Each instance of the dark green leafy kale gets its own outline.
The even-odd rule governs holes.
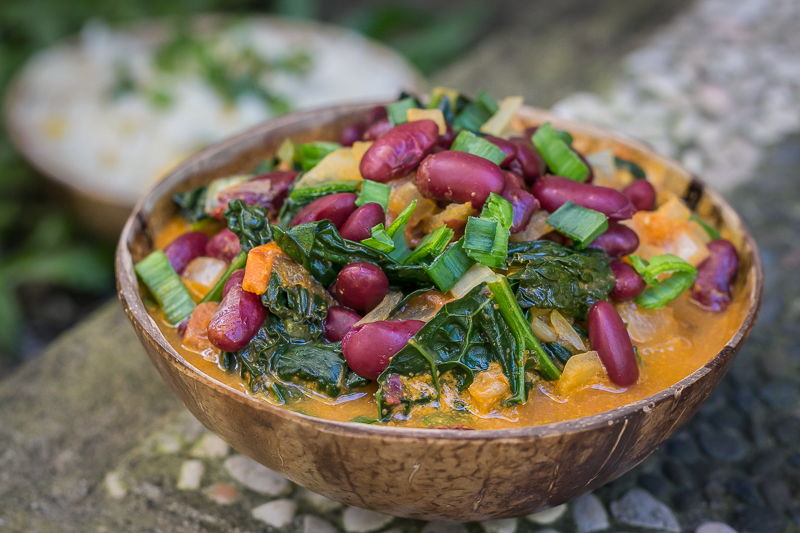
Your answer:
[[[313,342],[304,344],[282,344],[275,351],[269,363],[270,370],[283,381],[288,382],[296,380],[313,384],[317,390],[331,397],[337,397],[346,386],[345,382],[347,375],[348,367],[342,355],[340,343],[330,344]]]
[[[583,320],[591,306],[597,301],[606,300],[614,285],[614,276],[610,268],[610,259],[603,251],[590,248],[580,251],[548,241],[531,241],[529,242],[510,243],[507,261],[510,267],[524,267],[508,277],[510,281],[519,283],[516,293],[516,298],[522,308],[558,309],[579,320]]]
[[[266,210],[260,206],[248,206],[242,200],[238,199],[230,202],[223,215],[227,221],[229,229],[239,237],[242,250],[248,252],[254,247],[272,242],[273,238],[271,227],[268,221]]]
[[[204,209],[205,200],[206,196],[207,186],[202,186],[183,193],[178,193],[173,195],[173,200],[180,209],[182,217],[188,221],[193,223],[208,216]]]
[[[356,262],[372,263],[380,266],[393,284],[405,285],[416,284],[430,284],[430,279],[422,265],[401,265],[387,255],[373,248],[342,238],[333,223],[329,219],[284,229],[273,225],[274,238],[284,253],[301,265],[318,281],[326,287],[333,283],[339,271],[348,264]]]
[[[269,309],[270,313],[280,319],[286,335],[294,341],[299,340],[304,341],[317,340],[322,332],[322,323],[327,315],[328,307],[328,300],[323,296],[324,289],[320,284],[310,288],[303,285],[291,282],[292,274],[284,275],[281,265],[274,265],[272,274],[268,284],[266,292],[262,295],[262,304]]]
[[[461,391],[471,384],[476,373],[487,370],[491,362],[498,362],[510,383],[512,395],[510,403],[524,402],[526,393],[524,385],[524,366],[518,363],[516,338],[489,295],[485,284],[481,284],[464,297],[447,303],[409,342],[405,347],[392,358],[388,368],[378,377],[379,389],[376,395],[380,414],[384,416],[388,415],[387,393],[393,375],[408,377],[423,375],[430,376],[432,387],[436,390],[436,395],[399,399],[407,411],[415,404],[436,401],[440,392],[439,379],[445,372],[452,371]]]

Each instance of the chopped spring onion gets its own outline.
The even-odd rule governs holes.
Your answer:
[[[495,274],[491,269],[483,265],[475,264],[462,276],[451,290],[452,294],[457,298],[461,298],[470,292],[475,287],[484,282]]]
[[[232,261],[228,268],[210,291],[201,299],[200,303],[213,302],[219,302],[222,298],[222,294],[224,286],[231,274],[235,271],[244,268],[247,260],[247,253],[242,250]]]
[[[305,172],[315,167],[326,155],[342,147],[339,143],[319,141],[311,143],[295,145],[295,161],[298,162],[303,172]]]
[[[608,229],[608,220],[606,216],[599,212],[576,205],[570,200],[563,205],[547,218],[547,223],[558,231],[572,239],[576,248],[580,250],[585,248],[594,240]]]
[[[692,286],[697,276],[697,270],[691,264],[676,256],[668,254],[651,257],[649,262],[635,255],[630,256],[633,267],[643,277],[645,282],[649,285],[634,301],[639,305],[647,309],[659,309],[680,296],[686,290]],[[658,276],[667,273],[672,274],[666,279],[659,281]]]
[[[454,235],[454,230],[446,226],[441,226],[424,237],[413,251],[403,262],[404,265],[415,265],[420,263],[425,259],[429,257],[434,258],[443,252]]]
[[[623,159],[618,157],[614,157],[614,161],[617,168],[625,169],[632,174],[635,179],[646,179],[646,174],[644,170],[639,165],[632,161]]]
[[[357,206],[361,206],[367,203],[379,203],[385,212],[388,208],[391,191],[391,186],[381,183],[369,180],[363,180],[361,183],[361,189],[355,203]]]
[[[506,97],[498,104],[498,109],[480,128],[479,132],[490,135],[500,136],[508,126],[511,120],[523,103],[525,98],[519,96],[513,97]]]
[[[718,230],[714,227],[708,223],[699,218],[695,213],[692,213],[690,220],[694,221],[701,226],[708,235],[712,240],[719,239],[721,236]]]
[[[336,193],[347,192],[355,192],[361,184],[361,182],[351,181],[330,181],[318,186],[304,187],[292,190],[289,198],[293,201],[301,204],[305,204],[327,195]]]
[[[589,177],[589,168],[548,122],[538,127],[531,139],[534,145],[541,154],[554,174],[580,182],[584,182]]]
[[[474,264],[474,260],[467,255],[463,248],[464,237],[451,245],[430,264],[424,267],[431,279],[442,292],[446,292],[451,290],[463,280],[467,273]],[[460,298],[464,294],[456,296]]]
[[[541,374],[546,380],[557,380],[562,373],[543,348],[541,344],[534,335],[512,291],[507,278],[502,275],[496,275],[486,280],[487,286],[491,292],[491,297],[497,305],[501,314],[512,331],[518,345],[517,362],[522,366],[526,365],[526,358],[530,357],[533,363],[533,368]],[[522,382],[520,391],[524,391],[524,384]]]
[[[381,223],[371,228],[370,232],[371,236],[368,238],[361,241],[362,244],[369,246],[377,250],[387,254],[394,251],[396,248],[393,238],[389,236],[382,223]]]
[[[451,146],[451,150],[464,152],[484,158],[498,165],[505,159],[505,154],[499,147],[483,138],[476,135],[468,130],[463,130],[458,135]]]
[[[414,97],[407,97],[386,106],[387,115],[392,124],[395,125],[401,124],[407,122],[407,110],[413,108],[419,108]]]
[[[193,312],[195,305],[188,290],[172,267],[168,259],[161,249],[153,252],[135,265],[135,271],[156,299],[168,321],[175,326]]]
[[[492,192],[484,205],[480,218],[470,217],[467,221],[465,233],[464,249],[469,256],[479,263],[489,267],[498,268],[504,268],[508,247],[509,230],[513,222],[513,208],[509,201]]]
[[[405,232],[406,226],[418,202],[414,200],[397,217],[388,228],[384,228],[384,224],[379,224],[371,229],[371,236],[361,242],[366,245],[388,254],[392,258],[400,262],[410,253],[408,247],[405,237]]]
[[[452,126],[477,132],[484,123],[489,120],[498,109],[497,105],[488,94],[482,91],[477,97],[475,101],[468,103],[453,121]]]
[[[574,139],[570,133],[564,130],[560,130],[556,129],[555,132],[567,145],[571,146],[573,142]]]
[[[486,91],[480,91],[476,97],[476,101],[480,103],[484,108],[492,114],[496,113],[500,107],[498,105]]]

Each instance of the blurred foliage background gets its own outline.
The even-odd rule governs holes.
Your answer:
[[[99,241],[81,230],[65,205],[59,202],[58,192],[17,154],[11,144],[7,130],[0,130],[0,377],[20,361],[34,355],[48,342],[113,294],[113,243]],[[197,12],[270,13],[286,16],[318,19],[350,27],[396,48],[427,74],[441,67],[475,43],[493,22],[495,10],[489,2],[378,2],[302,0],[277,0],[270,2],[246,0],[13,0],[0,1],[0,95],[4,93],[15,71],[35,52],[79,31],[88,20],[99,19],[110,24],[121,24],[151,17],[185,17]]]

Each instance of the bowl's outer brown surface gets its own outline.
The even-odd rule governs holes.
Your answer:
[[[151,251],[151,238],[175,211],[169,196],[221,176],[252,168],[263,157],[271,155],[285,136],[295,140],[334,139],[337,131],[372,105],[353,105],[285,116],[210,148],[188,160],[157,185],[136,207],[122,233],[116,257],[119,298],[154,366],[195,417],[238,450],[302,486],[348,504],[405,517],[462,521],[517,516],[563,503],[611,481],[639,463],[693,415],[724,376],[756,318],[761,299],[762,271],[756,246],[737,214],[719,197],[674,163],[653,153],[642,145],[594,128],[563,121],[535,109],[523,108],[517,116],[529,126],[547,120],[573,133],[578,147],[612,147],[643,165],[647,171],[662,174],[666,186],[683,197],[705,217],[719,222],[723,235],[735,243],[742,259],[736,290],[750,302],[746,319],[724,348],[703,367],[670,388],[636,403],[588,417],[548,425],[485,431],[398,428],[336,422],[308,417],[255,399],[211,379],[195,370],[170,346],[144,308],[132,264]]]

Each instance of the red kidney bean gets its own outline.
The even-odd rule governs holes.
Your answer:
[[[376,122],[388,118],[387,109],[383,106],[377,106],[372,108],[367,112],[365,116],[364,121],[367,125],[371,125]]]
[[[611,260],[610,266],[615,278],[615,284],[609,295],[611,299],[619,301],[625,301],[634,299],[644,290],[646,285],[643,279],[632,266],[625,262],[618,259]]]
[[[364,141],[376,141],[393,128],[393,125],[388,118],[384,118],[377,121],[367,127],[362,139]]]
[[[239,269],[231,273],[223,287],[222,297],[223,299],[234,286],[242,286],[245,273],[245,269]]]
[[[363,137],[367,128],[366,123],[358,121],[360,122],[355,122],[344,128],[339,135],[339,143],[343,146],[352,146],[356,141],[360,141]]]
[[[257,176],[243,183],[234,186],[224,191],[219,197],[217,205],[211,215],[216,218],[222,219],[225,210],[230,202],[236,199],[240,199],[247,205],[259,205],[269,212],[277,213],[283,204],[288,193],[288,189],[299,173],[292,171],[275,171]]]
[[[337,276],[334,291],[331,291],[333,296],[342,306],[347,307],[363,315],[375,308],[389,292],[389,280],[379,266],[367,263],[351,263],[344,267]]]
[[[407,343],[426,323],[418,320],[407,320],[403,321],[381,321],[369,323],[358,326],[347,333],[342,341],[342,349],[345,359],[352,370],[359,375],[368,379],[376,380],[388,366],[391,358],[404,347]]]
[[[179,274],[182,274],[187,265],[194,259],[204,255],[206,246],[209,239],[205,233],[193,231],[182,234],[172,241],[164,250],[164,252],[174,270]]]
[[[507,188],[512,183],[518,188],[525,189],[525,182],[523,177],[518,172],[510,171],[505,171],[505,175],[507,184]]]
[[[361,316],[351,310],[341,307],[336,306],[328,308],[328,313],[323,323],[325,338],[330,342],[337,342],[343,339],[346,334],[352,329],[354,324],[360,320]]]
[[[325,219],[330,220],[338,229],[344,224],[347,219],[356,209],[355,203],[357,196],[353,193],[336,193],[319,198],[301,209],[293,218],[290,222],[288,226],[294,226],[306,223],[319,221]]]
[[[503,171],[494,163],[484,158],[464,152],[452,151],[444,151],[427,157],[421,162],[416,175],[416,184],[422,195],[431,198],[459,203],[471,202],[474,208],[481,209],[490,193],[502,194],[505,187],[505,177]]]
[[[371,236],[370,229],[376,225],[385,222],[385,214],[381,204],[370,202],[359,207],[350,215],[342,226],[339,234],[344,238],[352,241],[359,242]]]
[[[732,298],[733,284],[737,274],[739,266],[738,254],[733,244],[723,238],[711,241],[707,246],[710,254],[698,267],[698,276],[691,290],[691,298],[702,308],[713,311],[720,311],[727,308]]]
[[[444,135],[441,135],[437,141],[434,151],[438,151],[450,149],[455,138],[455,134],[450,124],[446,122],[446,131]]]
[[[518,137],[513,137],[508,140],[517,147],[516,160],[518,163],[520,172],[527,182],[531,183],[544,175],[547,167],[544,159],[535,147],[531,143],[529,139]],[[514,169],[509,163],[510,170],[516,170],[516,165],[513,165]]]
[[[630,200],[637,210],[649,211],[655,209],[656,193],[653,185],[643,178],[635,181],[623,189],[622,193]]]
[[[507,140],[492,136],[486,136],[485,139],[495,145],[503,151],[505,158],[500,164],[501,167],[506,167],[510,162],[516,158],[518,150],[515,144]]]
[[[510,233],[517,233],[523,230],[529,223],[532,215],[539,207],[539,203],[534,196],[517,185],[516,176],[514,172],[505,172],[506,178],[506,187],[502,195],[504,199],[508,200],[511,204],[513,208],[513,214],[512,225],[510,229]]]
[[[593,350],[597,352],[610,377],[611,381],[619,386],[626,387],[634,384],[638,379],[639,371],[631,340],[624,323],[614,307],[606,301],[598,301],[593,305],[588,314],[588,329],[590,342]]]
[[[639,247],[639,239],[637,233],[626,226],[610,220],[607,230],[592,242],[589,247],[601,249],[612,258],[616,258],[628,255],[634,252]]]
[[[432,150],[438,139],[438,126],[433,120],[420,120],[397,125],[373,143],[363,156],[360,165],[361,175],[366,179],[381,182],[386,182],[404,176],[417,166],[422,159]]]
[[[259,295],[242,290],[241,280],[232,285],[210,320],[208,328],[208,337],[211,343],[222,351],[231,352],[240,350],[246,346],[255,335],[267,317],[268,311],[262,304]]]
[[[205,248],[205,255],[211,257],[221,259],[229,263],[242,251],[238,236],[226,227],[208,241]]]
[[[576,205],[598,211],[606,215],[609,219],[614,221],[631,218],[636,210],[627,197],[615,189],[582,183],[563,177],[549,176],[538,180],[532,185],[532,192],[546,211],[553,212],[571,199]]]

